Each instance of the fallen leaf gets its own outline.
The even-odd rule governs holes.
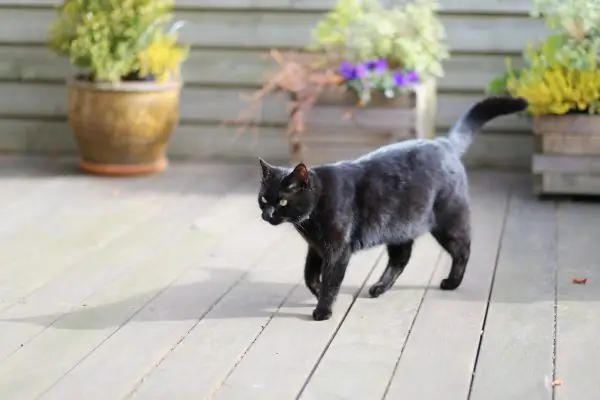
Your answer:
[[[586,284],[588,279],[586,278],[573,278],[572,281],[573,284],[577,284],[582,285]]]
[[[553,381],[552,384],[553,387],[558,386],[562,386],[563,382],[562,380],[558,379],[557,379]]]

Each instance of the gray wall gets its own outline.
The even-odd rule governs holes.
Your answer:
[[[170,150],[171,156],[194,157],[203,156],[238,157],[253,157],[258,154],[272,158],[286,157],[287,145],[283,126],[286,120],[284,105],[279,97],[265,104],[263,119],[266,125],[255,135],[248,133],[233,141],[236,129],[223,126],[220,121],[234,118],[243,105],[239,98],[240,93],[248,93],[256,88],[269,61],[264,57],[271,47],[288,48],[308,44],[311,28],[323,13],[334,4],[334,0],[179,0],[177,17],[191,22],[183,34],[183,39],[194,46],[191,55],[184,68],[186,86],[183,92],[181,123],[173,138]],[[61,151],[74,149],[74,143],[65,121],[66,95],[64,79],[72,71],[67,62],[56,57],[44,47],[49,24],[56,15],[52,7],[60,2],[54,0],[0,0],[0,151]],[[505,55],[518,55],[527,42],[544,34],[543,23],[526,18],[531,2],[524,0],[442,0],[441,17],[445,25],[453,56],[446,64],[446,75],[439,83],[437,128],[441,133],[473,102],[482,96],[485,85],[495,74],[503,70]],[[468,155],[469,163],[516,166],[528,165],[531,151],[531,141],[527,121],[513,117],[505,117],[491,124],[477,140]]]

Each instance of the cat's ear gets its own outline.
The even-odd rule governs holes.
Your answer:
[[[270,173],[274,168],[275,167],[268,163],[263,159],[259,157],[259,161],[261,168],[261,179],[263,180],[268,177]]]
[[[309,182],[309,177],[308,170],[305,164],[299,163],[289,175],[290,181],[290,185],[289,183],[288,189],[292,190],[295,189],[308,186]]]

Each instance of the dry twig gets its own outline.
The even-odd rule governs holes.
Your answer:
[[[256,126],[259,122],[265,97],[270,94],[284,93],[289,96],[287,109],[289,117],[288,130],[290,134],[303,132],[306,128],[306,116],[325,88],[337,88],[344,80],[329,64],[326,60],[321,60],[314,54],[299,53],[291,52],[283,53],[272,49],[270,56],[278,65],[277,71],[268,73],[262,87],[244,99],[248,103],[248,107],[244,109],[232,123],[240,126],[239,133]]]

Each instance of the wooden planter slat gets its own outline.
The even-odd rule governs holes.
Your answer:
[[[573,115],[569,114],[567,115],[554,116],[556,115],[539,117],[533,119],[533,132],[537,135],[544,135],[550,133],[557,133],[564,134],[566,133],[584,135],[600,135],[600,116],[596,115],[591,115],[579,114]]]
[[[600,116],[580,115],[564,115],[560,116],[547,116],[534,118],[532,126],[535,137],[532,170],[534,174],[534,193],[542,194],[600,195]]]
[[[542,135],[538,135],[534,137],[534,144],[536,152],[551,154],[580,155],[600,155],[600,135],[594,136],[569,133],[547,133]]]
[[[536,154],[533,159],[532,166],[533,173],[542,173],[546,172],[565,173],[600,174],[600,156],[582,156],[558,155]]]
[[[303,162],[312,165],[355,158],[387,144],[413,138],[427,138],[435,134],[436,88],[434,80],[427,80],[417,87],[415,91],[399,98],[387,99],[380,95],[375,95],[371,103],[364,108],[356,106],[356,98],[348,93],[332,92],[323,92],[306,116],[306,132],[290,134],[290,154],[292,163]]]
[[[367,132],[377,130],[406,130],[415,126],[415,113],[413,109],[371,107],[365,108],[358,108],[354,110],[344,107],[325,105],[317,105],[310,113],[307,120],[310,129],[314,129],[315,125],[324,126],[328,126],[332,129],[352,129],[357,132]]]
[[[534,191],[538,194],[552,194],[575,195],[600,195],[600,175],[579,173],[573,174],[544,172],[546,173],[534,175]]]

